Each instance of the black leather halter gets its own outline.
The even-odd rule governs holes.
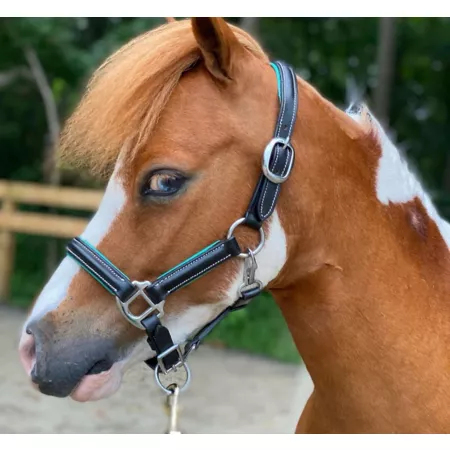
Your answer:
[[[294,150],[290,142],[296,118],[298,101],[296,76],[291,67],[281,61],[270,64],[277,74],[278,93],[280,108],[273,138],[265,148],[262,164],[262,173],[244,217],[236,221],[231,227],[226,238],[215,242],[154,280],[140,282],[131,280],[115,266],[100,252],[80,237],[75,238],[67,245],[67,254],[72,258],[114,296],[121,311],[132,324],[146,331],[149,345],[157,355],[145,362],[153,369],[167,373],[183,365],[187,368],[186,359],[189,353],[194,350],[212,329],[231,312],[246,306],[251,299],[260,293],[263,287],[261,282],[255,279],[256,262],[254,256],[260,251],[264,244],[263,222],[273,214],[280,191],[280,187],[289,177],[294,161]],[[183,353],[179,344],[174,343],[169,331],[160,321],[164,314],[163,303],[167,296],[197,279],[234,257],[243,258],[245,264],[244,281],[238,293],[239,299],[226,309],[185,343]],[[257,248],[243,254],[233,233],[235,228],[240,225],[245,225],[260,231],[261,241]],[[147,309],[139,315],[134,315],[130,310],[130,306],[139,297],[143,298],[148,305]]]

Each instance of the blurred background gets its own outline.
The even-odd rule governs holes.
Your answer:
[[[104,184],[83,173],[59,169],[55,163],[54,150],[60,128],[78,101],[89,76],[107,56],[133,37],[165,22],[165,18],[2,18],[0,25],[0,301],[17,309],[28,307],[63,255],[66,240],[80,230],[96,208]],[[282,59],[292,64],[299,74],[339,107],[346,108],[353,99],[363,100],[388,129],[399,147],[412,163],[443,215],[450,217],[450,129],[449,124],[450,90],[445,82],[450,76],[450,18],[250,18],[226,18],[245,29],[258,39],[272,59]],[[231,315],[210,338],[210,344],[246,351],[287,363],[301,362],[282,317],[269,295],[263,295],[248,308]],[[63,192],[60,187],[72,189]]]

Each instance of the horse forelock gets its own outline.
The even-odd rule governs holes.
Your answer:
[[[159,118],[182,75],[200,60],[201,54],[194,36],[189,19],[166,24],[139,36],[125,45],[109,57],[105,61],[94,73],[79,104],[63,129],[59,147],[59,156],[64,164],[86,167],[97,175],[110,175],[120,152],[126,150],[128,159],[134,156],[143,143],[147,142],[157,123]],[[232,27],[240,43],[254,55],[262,59],[267,59],[266,55],[256,42],[245,32],[236,27]]]

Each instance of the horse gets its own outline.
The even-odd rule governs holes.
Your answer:
[[[366,105],[353,104],[346,110],[339,109],[296,74],[294,81],[298,94],[290,144],[295,150],[295,162],[288,180],[283,183],[273,212],[261,227],[266,239],[260,251],[252,253],[260,239],[255,227],[239,226],[233,235],[251,259],[230,258],[205,275],[164,299],[161,324],[177,346],[236,302],[248,261],[252,261],[262,288],[271,292],[283,315],[315,387],[296,426],[295,433],[438,433],[450,431],[450,392],[449,355],[450,229],[404,158]],[[261,173],[262,152],[272,137],[280,106],[277,85],[280,79],[260,45],[244,31],[220,18],[195,18],[169,22],[132,40],[112,55],[95,71],[78,106],[65,124],[59,147],[62,160],[86,168],[109,180],[100,207],[82,235],[97,255],[103,254],[133,280],[153,280],[226,233],[230,225],[244,214]],[[145,331],[124,319],[111,294],[72,258],[66,256],[35,301],[23,327],[19,355],[31,381],[43,394],[85,402],[107,397],[118,391],[125,370],[156,355],[147,344]],[[140,310],[148,306],[142,298],[138,298]]]

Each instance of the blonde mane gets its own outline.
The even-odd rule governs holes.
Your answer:
[[[147,142],[170,96],[184,71],[201,59],[200,51],[191,28],[189,19],[166,24],[135,38],[112,55],[96,70],[88,84],[85,94],[74,112],[67,122],[61,136],[59,148],[59,155],[62,161],[71,165],[88,167],[95,174],[108,174],[125,143],[132,142],[127,148],[132,158],[141,143]],[[262,59],[268,59],[260,46],[246,33],[233,25],[233,30],[240,43],[253,54]]]

